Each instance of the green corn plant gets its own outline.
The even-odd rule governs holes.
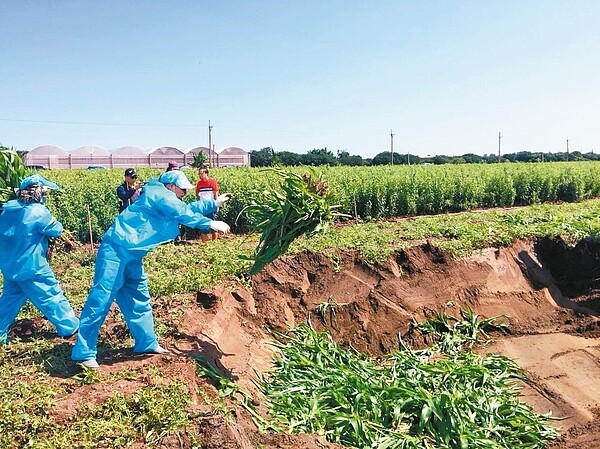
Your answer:
[[[290,433],[317,433],[330,441],[354,448],[428,448],[449,449],[481,448],[492,449],[543,449],[548,441],[557,437],[556,429],[548,424],[549,415],[539,415],[519,400],[519,382],[524,381],[524,374],[514,361],[498,355],[480,356],[468,350],[441,352],[437,346],[422,350],[412,350],[406,347],[377,360],[355,351],[352,347],[345,349],[338,345],[327,332],[317,332],[308,325],[300,325],[286,334],[275,333],[277,340],[273,344],[280,350],[274,361],[275,368],[263,376],[258,383],[267,399],[265,404],[275,425]],[[470,329],[487,321],[466,310],[460,322]],[[452,319],[440,319],[439,326],[443,331],[462,334]]]
[[[327,315],[329,315],[330,324],[335,328],[336,324],[335,321],[335,317],[337,308],[347,305],[347,303],[338,303],[334,301],[330,297],[327,301],[319,303],[316,308],[316,311],[322,322],[325,326],[326,322]]]
[[[25,168],[21,159],[17,153],[11,149],[1,146],[0,147],[0,210],[3,204],[3,203],[15,197],[15,192],[25,175]]]
[[[258,273],[269,263],[286,252],[293,241],[302,235],[310,236],[320,231],[332,221],[335,214],[332,210],[338,206],[331,205],[331,195],[326,182],[312,170],[302,175],[277,168],[268,169],[274,171],[282,178],[281,186],[282,192],[275,190],[265,190],[259,197],[259,201],[253,201],[240,212],[246,214],[253,230],[261,233],[260,241],[251,259],[254,263],[249,271],[250,275]]]
[[[496,330],[504,332],[508,327],[506,323],[498,322],[498,318],[502,318],[505,316],[496,316],[488,318],[481,317],[475,313],[471,308],[467,307],[466,309],[460,311],[461,319],[441,313],[437,313],[435,317],[424,322],[420,323],[413,320],[411,324],[412,328],[426,334],[432,334],[437,340],[436,349],[446,353],[453,353],[461,350],[465,347],[470,347],[488,338],[486,330]]]
[[[258,428],[264,431],[273,430],[281,432],[281,428],[273,425],[263,418],[255,409],[255,402],[251,395],[240,387],[212,364],[205,357],[198,355],[192,356],[196,363],[196,372],[198,376],[207,378],[214,382],[216,388],[221,397],[228,397],[236,401],[249,412]]]

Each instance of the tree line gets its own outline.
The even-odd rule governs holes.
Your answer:
[[[326,148],[311,150],[304,154],[287,151],[275,152],[272,147],[266,147],[259,150],[249,151],[251,167],[264,167],[276,165],[291,166],[307,165],[314,166],[328,165],[333,166],[367,166],[388,165],[392,163],[392,153],[388,151],[381,152],[372,158],[364,158],[359,155],[350,155],[348,151],[339,151],[335,154]],[[520,152],[503,154],[499,157],[495,154],[480,155],[469,153],[458,156],[437,155],[425,157],[404,153],[393,152],[393,165],[427,165],[487,163],[510,162],[544,162],[577,161],[596,161],[600,159],[600,155],[593,152],[583,153],[579,151],[552,153],[521,151]]]

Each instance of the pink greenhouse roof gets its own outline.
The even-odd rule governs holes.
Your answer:
[[[222,149],[219,153],[219,155],[244,155],[248,154],[246,151],[241,148],[237,147],[228,147],[224,149]]]
[[[182,155],[183,153],[182,151],[177,148],[169,146],[163,146],[161,147],[155,148],[148,151],[148,154],[171,155]]]
[[[208,148],[209,147],[197,146],[199,147],[194,147],[186,149],[184,152],[186,154],[193,154],[202,153],[212,155],[216,155],[216,152]]]
[[[121,155],[140,156],[144,156],[146,155],[146,151],[139,147],[133,146],[124,146],[111,150],[112,155]]]
[[[96,146],[83,146],[71,152],[71,154],[76,155],[109,155],[109,152],[103,148]]]
[[[51,145],[43,145],[34,148],[29,151],[29,154],[36,155],[56,155],[60,156],[68,154],[65,150],[59,147]]]

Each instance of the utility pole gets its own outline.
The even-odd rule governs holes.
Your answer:
[[[567,137],[566,142],[566,159],[568,163],[569,160],[569,140]]]
[[[209,135],[209,143],[208,147],[211,151],[212,149],[212,136],[211,132],[213,127],[212,127],[209,119],[208,133],[209,131],[208,137]]]
[[[393,135],[393,130],[390,131],[391,141],[391,165],[393,165],[394,161],[393,141],[394,133]]]
[[[497,162],[500,163],[501,157],[501,139],[502,137],[501,132],[499,132],[498,137],[498,158]]]
[[[407,165],[410,165],[410,154],[411,153],[407,152]]]

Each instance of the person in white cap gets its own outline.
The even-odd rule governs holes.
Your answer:
[[[0,343],[7,343],[9,329],[27,300],[31,301],[54,326],[59,336],[67,338],[78,331],[79,321],[58,282],[46,258],[48,248],[49,238],[56,238],[63,232],[63,225],[55,219],[45,205],[48,189],[58,190],[59,186],[38,174],[34,174],[25,178],[20,184],[16,199],[4,203],[0,217],[0,270],[3,276],[3,285],[0,297]]]
[[[142,258],[151,250],[160,244],[172,241],[179,234],[179,224],[206,231],[210,229],[227,234],[230,229],[226,223],[209,219],[205,215],[213,212],[231,198],[230,194],[221,195],[215,201],[194,202],[189,205],[181,201],[187,190],[195,188],[182,171],[174,170],[163,174],[158,178],[147,182],[140,197],[120,214],[104,235],[95,262],[94,282],[80,316],[80,327],[77,340],[71,355],[72,359],[89,368],[98,369],[97,357],[97,342],[100,329],[114,299],[123,315],[134,340],[133,352],[145,354],[167,354],[168,350],[160,346],[155,332],[147,278],[143,268]]]

